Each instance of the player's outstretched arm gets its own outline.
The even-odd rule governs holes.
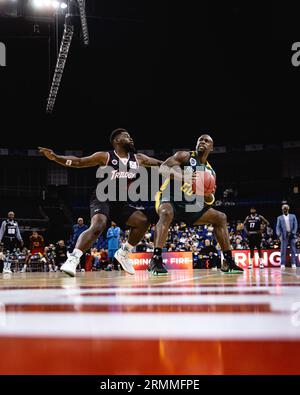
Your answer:
[[[190,154],[189,152],[181,151],[179,151],[171,157],[169,157],[166,161],[162,163],[159,170],[163,177],[176,179],[180,181],[184,181],[184,173],[180,166],[185,163],[189,160]]]
[[[140,153],[136,155],[137,158],[140,166],[149,167],[159,167],[163,163],[162,161],[155,158],[150,157],[146,155]]]
[[[47,158],[59,164],[67,167],[80,168],[92,167],[101,165],[105,165],[108,157],[108,152],[97,152],[90,156],[81,158],[73,156],[64,156],[56,155],[52,150],[48,148],[38,147],[40,153],[41,153]]]

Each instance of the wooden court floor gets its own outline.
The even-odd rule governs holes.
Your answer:
[[[94,272],[78,273],[76,278],[67,277],[61,273],[0,274],[0,374],[300,374],[300,269],[247,269],[243,274],[227,275],[213,270],[171,271],[167,277],[152,277],[146,272],[138,270],[134,277],[122,272]]]

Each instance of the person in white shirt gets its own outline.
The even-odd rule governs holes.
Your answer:
[[[296,268],[296,237],[298,228],[298,224],[297,219],[295,215],[289,213],[290,208],[287,204],[283,204],[282,209],[283,215],[279,216],[277,220],[276,232],[281,242],[281,269],[285,268],[286,262],[286,253],[288,245],[290,244],[292,268]]]

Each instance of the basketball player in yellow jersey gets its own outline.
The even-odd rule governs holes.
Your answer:
[[[201,167],[203,171],[208,171],[215,175],[214,171],[207,161],[208,156],[213,149],[213,140],[209,135],[205,134],[198,138],[195,152],[178,152],[163,163],[160,168],[160,173],[167,177],[160,190],[157,196],[156,208],[159,216],[159,221],[156,226],[155,233],[155,245],[154,254],[148,269],[153,275],[166,275],[167,271],[163,264],[162,255],[162,249],[166,242],[170,225],[175,220],[176,222],[183,221],[189,226],[194,226],[206,224],[212,224],[214,227],[215,234],[223,252],[224,260],[221,271],[228,273],[240,273],[244,270],[237,266],[233,260],[227,225],[227,218],[225,214],[212,208],[215,199],[213,194],[204,197],[204,201],[197,201],[192,187],[192,183],[188,185],[184,177],[184,170],[192,173],[192,180],[197,172]],[[164,194],[167,187],[170,187],[169,194]],[[194,205],[193,211],[188,209],[188,205]],[[180,199],[175,199],[175,194],[180,195]],[[191,197],[194,193],[194,201],[191,201]],[[176,191],[177,184],[179,187]]]

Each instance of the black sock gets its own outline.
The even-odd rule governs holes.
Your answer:
[[[162,248],[155,248],[154,251],[154,257],[161,257],[162,253]]]
[[[227,260],[232,260],[232,250],[227,250],[229,251],[223,251],[224,259]]]

